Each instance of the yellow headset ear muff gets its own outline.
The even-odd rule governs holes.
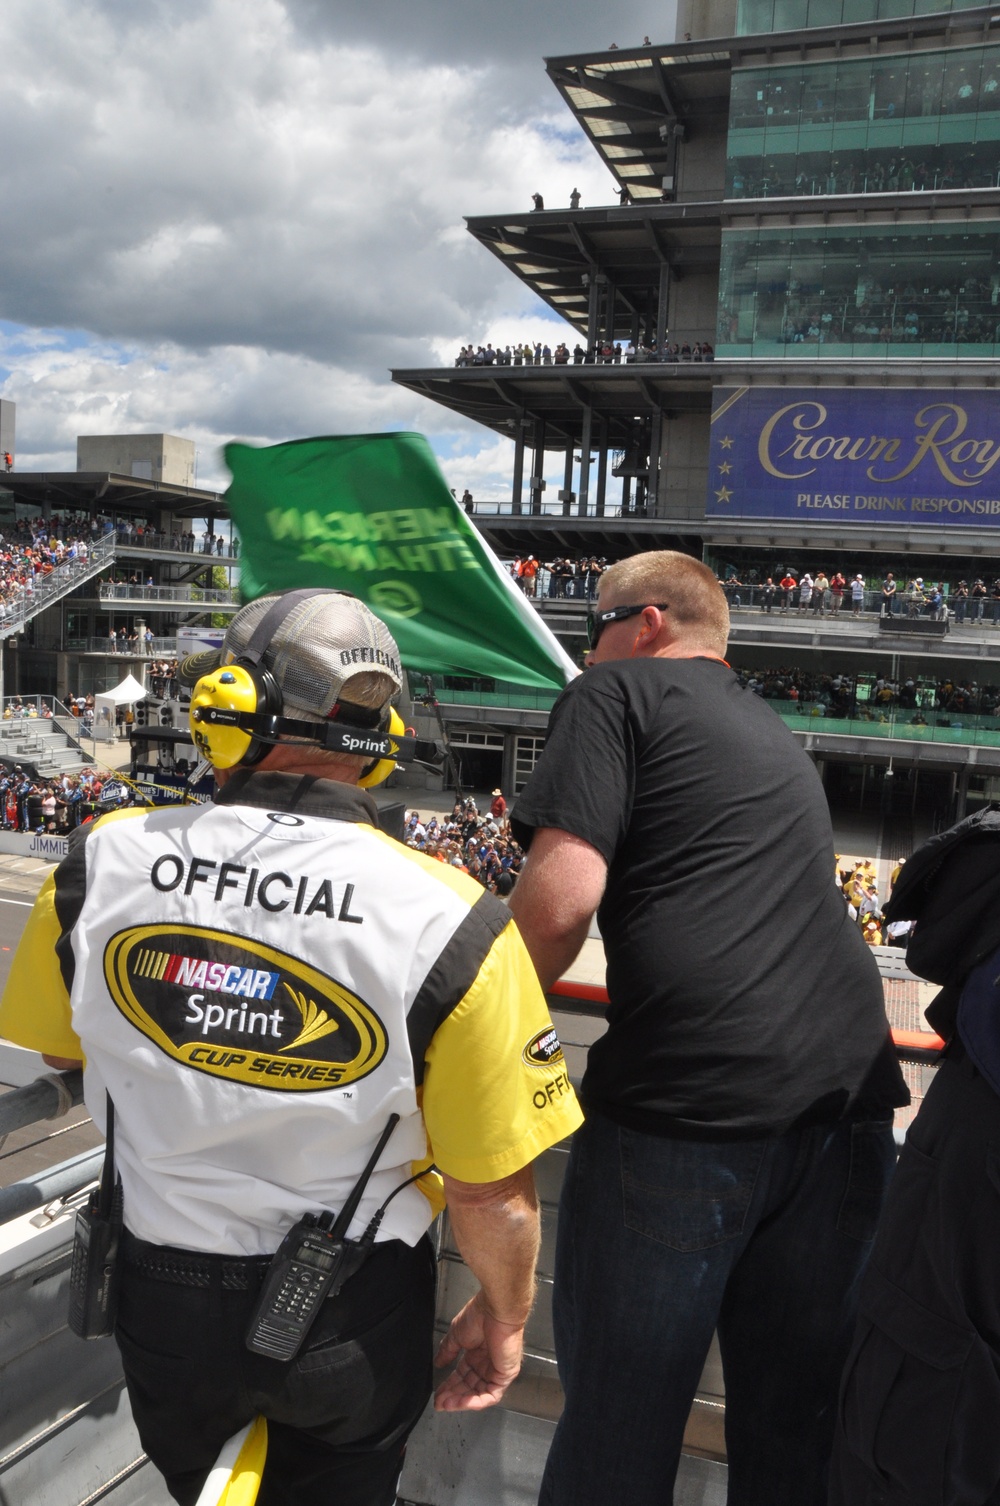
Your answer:
[[[199,719],[199,713],[210,708],[252,713],[260,711],[260,686],[256,675],[247,667],[234,663],[220,668],[198,680],[193,691],[189,711],[189,720],[192,739],[201,756],[208,759],[215,768],[231,769],[244,760],[254,740],[252,734],[238,727],[209,723]]]
[[[378,760],[367,766],[358,782],[361,787],[370,788],[385,781],[397,766],[395,758],[391,757]],[[389,737],[403,737],[405,733],[405,726],[395,707],[390,707],[385,732]]]

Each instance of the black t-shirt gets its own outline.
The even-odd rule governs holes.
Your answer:
[[[814,767],[780,719],[719,660],[643,658],[595,666],[570,685],[553,708],[545,750],[513,812],[514,835],[525,846],[537,827],[556,827],[590,842],[609,862],[608,884],[598,915],[608,963],[609,1030],[591,1049],[582,1091],[586,1104],[636,1128],[706,1137],[767,1135],[796,1124],[888,1109],[909,1101],[889,1038],[878,969],[834,882],[833,838],[825,797]]]

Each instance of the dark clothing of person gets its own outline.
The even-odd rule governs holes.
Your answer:
[[[886,1025],[878,968],[833,883],[833,840],[826,801],[814,767],[780,719],[719,660],[634,659],[597,665],[567,687],[553,709],[545,752],[518,801],[512,821],[515,838],[526,847],[535,827],[554,826],[590,842],[609,862],[608,884],[597,915],[608,959],[609,1031],[591,1047],[583,1088],[584,1105],[639,1130],[707,1138],[780,1134],[793,1125],[889,1110],[908,1100]]]
[[[886,909],[889,919],[916,921],[907,949],[907,965],[919,975],[944,985],[927,1011],[927,1019],[948,1043],[947,1053],[908,1132],[862,1291],[858,1326],[844,1378],[833,1467],[832,1506],[1000,1506],[1000,1266],[1000,978],[1000,813],[988,805],[923,845],[902,870]]]
[[[322,1308],[303,1350],[294,1361],[283,1363],[249,1352],[244,1339],[268,1261],[175,1251],[182,1261],[195,1259],[210,1273],[204,1287],[175,1283],[141,1267],[144,1258],[162,1270],[169,1247],[148,1245],[126,1232],[116,1339],[122,1351],[132,1411],[142,1440],[180,1506],[194,1506],[224,1442],[262,1411],[268,1416],[268,1463],[257,1506],[313,1506],[337,1499],[358,1506],[393,1506],[406,1438],[431,1393],[431,1334],[434,1300],[434,1259],[426,1235],[414,1248],[397,1239],[376,1245],[366,1264]],[[226,1288],[236,1275],[245,1282],[243,1289]]]
[[[938,1068],[901,1153],[862,1290],[859,1324],[845,1371],[832,1478],[831,1506],[996,1506],[1000,1501],[1000,1288],[997,1254],[1000,1244],[1000,1099],[957,1044]]]

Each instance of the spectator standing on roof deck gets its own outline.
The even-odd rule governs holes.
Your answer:
[[[777,597],[780,613],[784,616],[793,604],[793,594],[797,585],[795,577],[790,571],[786,571],[785,575],[781,578]]]
[[[851,587],[852,611],[854,615],[859,615],[863,610],[865,589],[863,577],[859,572],[851,582]]]
[[[838,568],[830,580],[831,613],[836,616],[842,608],[845,588],[847,583],[845,578]]]
[[[813,581],[811,606],[814,615],[825,615],[827,593],[830,583],[822,569]]]
[[[813,591],[813,579],[808,570],[800,576],[798,609],[800,614],[805,613],[809,607]]]
[[[965,580],[959,582],[953,596],[956,623],[964,623],[969,599],[969,587]]]
[[[970,591],[970,620],[975,621],[982,620],[987,589],[983,581],[977,577]]]

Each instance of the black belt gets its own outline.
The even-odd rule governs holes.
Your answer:
[[[273,1256],[235,1257],[193,1252],[143,1241],[124,1230],[121,1249],[125,1264],[159,1281],[194,1288],[219,1288],[235,1291],[255,1290],[261,1283]]]

